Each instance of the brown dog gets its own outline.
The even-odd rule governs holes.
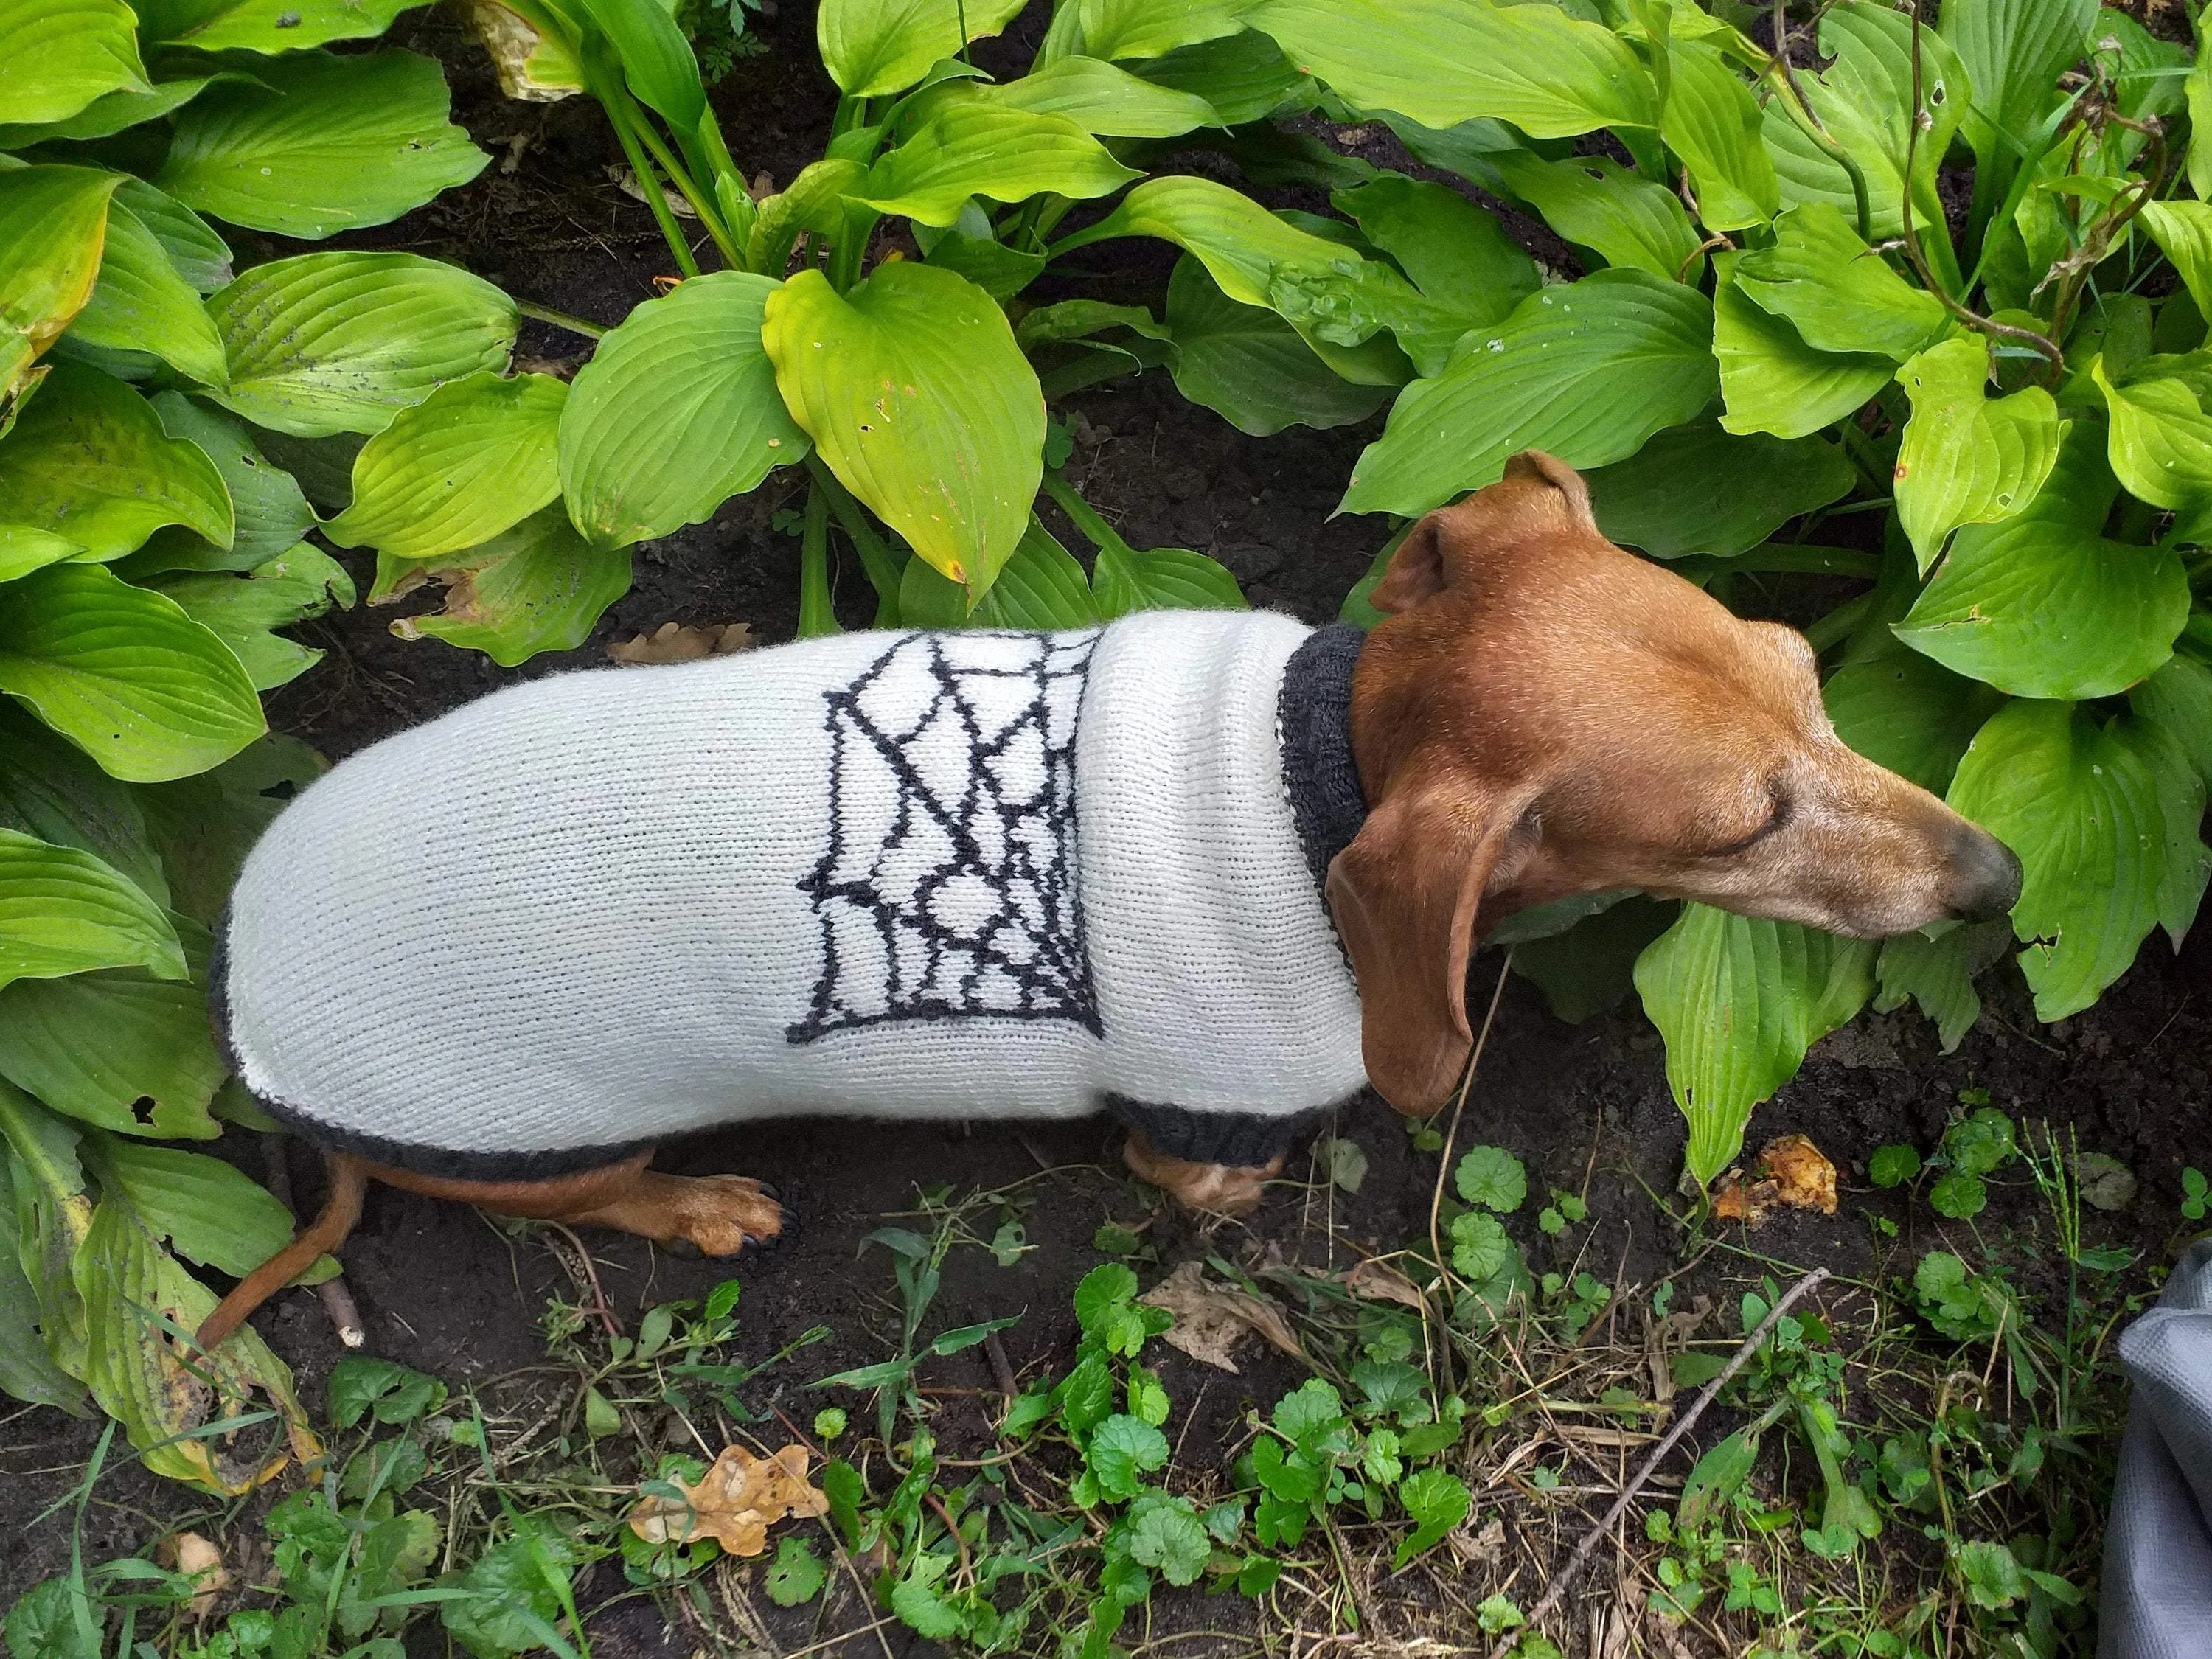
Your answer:
[[[1364,1066],[1374,1088],[1401,1112],[1428,1114],[1449,1097],[1473,1044],[1464,997],[1470,952],[1480,934],[1517,910],[1573,896],[1626,887],[1868,938],[1900,933],[1948,917],[1998,917],[2017,899],[2021,867],[2008,848],[1923,790],[1845,748],[1826,719],[1812,650],[1791,629],[1737,618],[1692,584],[1605,541],[1576,472],[1533,451],[1509,462],[1504,480],[1415,526],[1371,596],[1385,617],[1360,653],[1351,686],[1350,744],[1370,816],[1328,870],[1326,897],[1357,979]],[[203,1345],[218,1343],[253,1307],[343,1239],[357,1218],[367,1178],[519,1216],[600,1224],[721,1255],[776,1235],[781,1212],[757,1184],[737,1176],[677,1177],[648,1170],[649,1152],[546,1181],[491,1182],[433,1176],[337,1152],[327,1209],[293,1244],[240,1283],[200,1329]],[[1166,1156],[1133,1131],[1124,1154],[1132,1170],[1195,1207],[1232,1214],[1249,1211],[1281,1163],[1236,1168]]]

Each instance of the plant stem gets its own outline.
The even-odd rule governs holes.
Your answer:
[[[1126,556],[1133,556],[1135,550],[1079,495],[1059,469],[1048,469],[1042,475],[1042,488],[1073,523],[1077,530],[1101,550],[1110,550]]]
[[[513,302],[520,314],[550,325],[578,336],[596,340],[602,338],[610,331],[608,328],[556,309],[516,298]]]
[[[1787,56],[1788,27],[1785,0],[1774,0],[1772,28],[1773,49],[1769,68],[1777,76],[1785,112],[1820,150],[1844,171],[1852,188],[1858,235],[1863,241],[1872,242],[1869,191],[1864,175],[1855,159],[1832,137],[1805,95]]]
[[[866,518],[865,512],[817,453],[810,453],[805,462],[817,489],[824,498],[852,542],[879,601],[873,626],[879,628],[897,626],[899,617],[899,592],[902,570],[896,555]]]
[[[800,560],[800,601],[796,637],[802,639],[817,638],[842,631],[835,616],[829,572],[828,544],[829,501],[818,483],[810,489],[805,511]]]
[[[611,101],[601,100],[641,189],[683,276],[688,278],[700,275],[699,266],[664,197],[659,177],[638,138]]]
[[[715,244],[728,269],[741,270],[746,268],[743,253],[737,248],[726,228],[720,222],[717,205],[708,199],[655,131],[649,118],[632,102],[628,112],[635,121],[639,137],[676,185]]]

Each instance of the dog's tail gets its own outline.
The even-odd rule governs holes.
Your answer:
[[[348,1237],[360,1218],[369,1165],[352,1154],[331,1152],[325,1153],[331,1187],[323,1212],[295,1239],[243,1279],[200,1325],[195,1340],[203,1352],[212,1351],[270,1296],[296,1278],[322,1255],[335,1250]]]

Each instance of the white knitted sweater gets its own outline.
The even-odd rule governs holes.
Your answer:
[[[1288,794],[1278,698],[1307,629],[1270,614],[1157,611],[1072,634],[863,632],[678,666],[585,672],[519,684],[361,753],[319,780],[279,817],[246,862],[224,932],[216,1012],[245,1085],[313,1139],[419,1168],[489,1180],[577,1169],[667,1134],[775,1114],[1067,1117],[1118,1102],[1286,1123],[1363,1085],[1357,997]]]

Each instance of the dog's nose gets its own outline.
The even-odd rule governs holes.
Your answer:
[[[1963,921],[1973,922],[1996,921],[2008,915],[2020,897],[2023,869],[2017,856],[1999,839],[1972,823],[1962,823],[1956,834],[1951,856],[1954,872],[1950,908]]]

